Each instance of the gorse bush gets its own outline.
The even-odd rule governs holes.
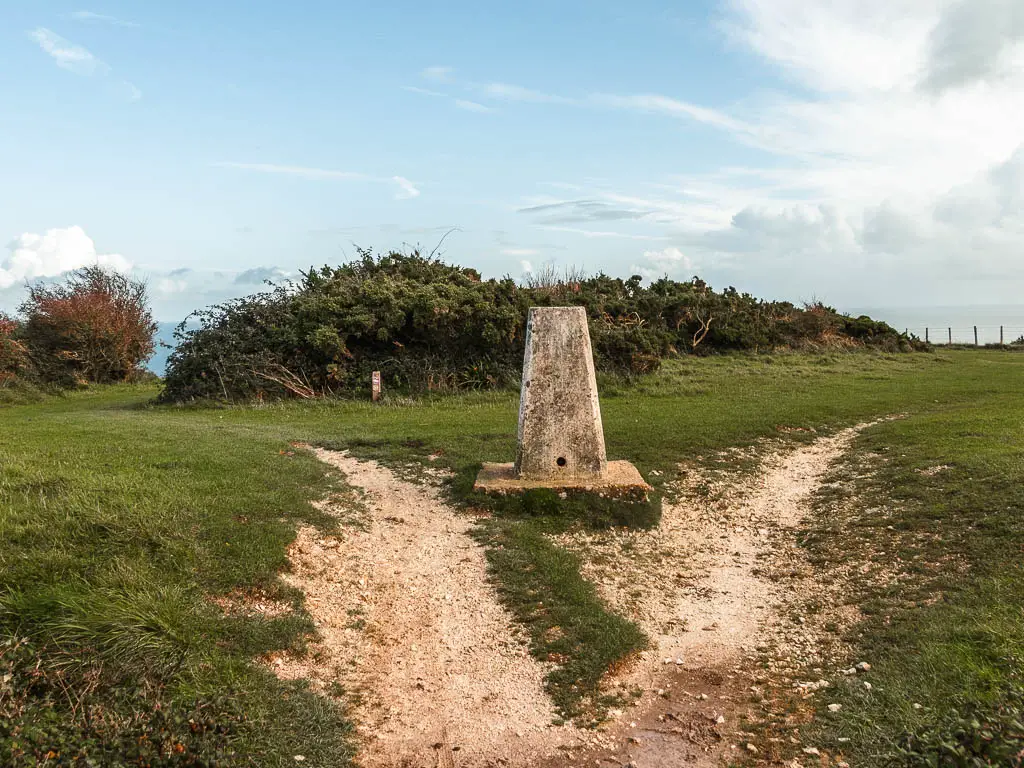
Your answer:
[[[91,265],[72,272],[64,282],[55,286],[30,285],[28,298],[19,309],[24,321],[20,329],[20,342],[27,351],[33,374],[44,382],[65,386],[126,381],[141,375],[144,362],[153,354],[156,326],[150,313],[145,285],[104,267]]]
[[[415,253],[389,253],[378,257],[364,249],[353,263],[306,272],[299,280],[195,313],[189,320],[198,327],[178,327],[178,346],[170,357],[163,400],[180,402],[202,397],[230,400],[353,393],[368,388],[372,370],[379,370],[388,387],[409,391],[464,389],[505,386],[518,381],[522,361],[527,310],[530,306],[581,305],[587,309],[596,365],[600,370],[636,374],[652,373],[667,355],[722,350],[762,350],[809,345],[850,346],[874,345],[889,350],[910,349],[910,342],[888,326],[865,317],[851,320],[820,304],[801,309],[787,302],[764,302],[730,288],[719,293],[697,278],[685,283],[663,278],[644,288],[638,275],[625,280],[602,275],[586,278],[576,273],[557,280],[551,273],[530,279],[522,287],[510,278],[482,280],[478,272]]]

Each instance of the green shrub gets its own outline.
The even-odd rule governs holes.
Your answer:
[[[179,344],[169,359],[163,401],[182,402],[200,398],[235,400],[350,394],[369,391],[371,372],[380,370],[385,388],[401,391],[458,390],[507,386],[518,381],[522,363],[527,311],[530,306],[576,305],[586,307],[597,369],[629,375],[654,372],[667,355],[737,349],[759,351],[813,344],[840,347],[873,345],[889,349],[910,349],[910,342],[888,326],[865,318],[849,319],[820,304],[801,309],[784,302],[764,302],[730,288],[718,294],[698,277],[686,283],[663,278],[644,288],[638,275],[625,280],[605,275],[534,279],[521,286],[510,278],[482,280],[477,270],[447,264],[419,254],[390,253],[378,257],[363,249],[353,263],[304,272],[299,280],[197,312],[175,333]]]

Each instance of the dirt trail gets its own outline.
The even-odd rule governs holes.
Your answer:
[[[777,657],[798,657],[803,663],[821,661],[822,639],[786,613],[799,604],[800,593],[817,588],[812,579],[771,578],[781,570],[791,577],[809,570],[792,532],[810,511],[810,498],[831,466],[865,425],[859,425],[792,451],[769,456],[755,473],[737,485],[709,489],[700,478],[691,476],[681,502],[665,505],[660,526],[653,531],[606,534],[575,534],[562,537],[560,543],[582,556],[585,572],[611,606],[643,627],[657,646],[618,681],[645,691],[629,720],[637,726],[624,729],[620,748],[602,753],[606,758],[641,768],[682,765],[714,766],[744,739],[735,730],[737,716],[765,681],[757,662],[760,649],[770,648]],[[704,484],[704,498],[692,491]]]
[[[543,689],[544,668],[530,656],[520,631],[497,601],[486,579],[484,552],[469,535],[473,519],[446,506],[433,486],[408,483],[374,462],[360,462],[341,453],[318,450],[317,457],[342,471],[351,485],[364,491],[368,513],[361,527],[345,527],[341,538],[325,538],[313,528],[302,529],[290,553],[294,569],[287,579],[307,593],[307,605],[324,637],[310,660],[277,659],[276,670],[282,677],[307,677],[329,694],[335,681],[358,696],[354,714],[362,746],[360,765],[408,767],[529,765],[553,753],[559,745],[574,740],[575,729],[550,725],[557,715]]]
[[[307,678],[327,694],[343,695],[331,686],[339,682],[355,706],[363,766],[617,766],[713,766],[745,746],[736,720],[765,678],[757,660],[767,646],[776,657],[790,655],[804,662],[820,653],[820,635],[788,617],[796,591],[815,588],[792,532],[810,510],[810,498],[832,463],[846,450],[862,425],[765,459],[758,471],[734,483],[706,483],[692,473],[679,503],[665,505],[660,526],[651,532],[578,533],[559,537],[559,543],[580,554],[585,573],[613,608],[642,626],[656,646],[610,681],[608,686],[644,691],[635,704],[596,733],[551,724],[556,714],[542,687],[545,668],[530,656],[522,633],[496,599],[487,581],[484,553],[469,535],[473,519],[446,506],[434,485],[406,482],[384,467],[333,452],[317,451],[319,458],[344,472],[350,485],[363,490],[368,511],[362,527],[344,526],[340,537],[324,537],[313,528],[302,529],[290,553],[294,571],[287,578],[307,594],[307,606],[324,636],[311,658],[275,660],[278,675]],[[780,569],[805,572],[801,580],[771,578]]]

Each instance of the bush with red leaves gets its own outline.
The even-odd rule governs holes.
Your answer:
[[[20,308],[24,323],[21,335],[39,377],[44,381],[64,386],[131,381],[143,373],[143,363],[153,354],[157,327],[150,313],[145,284],[100,266],[88,266],[71,273],[64,283],[56,286],[30,285],[28,298]]]
[[[17,378],[24,377],[31,369],[31,363],[26,346],[19,338],[20,324],[3,313],[0,313],[0,387]]]

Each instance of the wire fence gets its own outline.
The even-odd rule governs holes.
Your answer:
[[[1024,326],[985,325],[968,327],[932,326],[906,327],[904,332],[936,345],[973,345],[980,346],[994,344],[1004,345],[1017,344],[1024,344]]]

